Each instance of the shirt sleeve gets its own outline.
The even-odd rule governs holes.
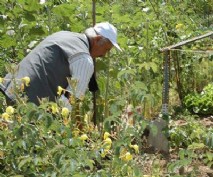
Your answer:
[[[63,103],[63,106],[69,109],[69,111],[72,111],[72,107],[67,97],[66,98],[64,94],[62,94],[60,98],[60,99]]]
[[[71,58],[72,59],[68,59],[70,72],[72,78],[77,80],[77,84],[75,92],[75,96],[78,98],[80,98],[85,95],[86,90],[88,87],[89,82],[92,75],[94,71],[94,65],[93,60],[91,56],[87,54],[82,54]],[[68,86],[68,90],[73,89]],[[72,93],[72,90],[71,91]]]

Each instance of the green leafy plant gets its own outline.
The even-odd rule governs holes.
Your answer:
[[[174,126],[171,124],[169,132],[170,142],[171,147],[181,148],[185,148],[190,146],[194,143],[201,143],[208,146],[210,149],[211,147],[211,145],[212,129],[207,128],[203,125],[202,124],[197,122],[196,119],[192,116],[187,119],[187,121],[182,125],[176,125]]]
[[[89,123],[86,115],[84,122],[86,124],[82,130],[75,128],[78,126],[73,114],[71,115],[68,111],[66,114],[63,107],[55,103],[45,102],[38,107],[32,103],[20,104],[15,108],[10,106],[5,109],[5,113],[2,114],[1,124],[1,131],[0,135],[1,139],[0,149],[1,159],[1,174],[10,176],[14,175],[35,176],[60,176],[79,175],[83,176],[94,175],[112,175],[119,176],[126,175],[141,176],[141,173],[134,158],[135,154],[139,153],[139,149],[138,145],[132,143],[132,136],[136,137],[137,133],[136,129],[125,126],[125,131],[118,136],[108,133],[100,134],[93,124]]]
[[[197,114],[202,114],[211,115],[213,112],[213,101],[212,103],[213,97],[213,84],[209,83],[211,84],[209,84],[203,88],[203,90],[200,94],[198,93],[191,94],[187,95],[184,99],[184,104],[186,107],[188,109],[193,112]]]

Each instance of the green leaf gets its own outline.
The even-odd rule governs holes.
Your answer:
[[[187,149],[190,150],[202,149],[206,146],[202,143],[196,143],[194,142],[190,145],[189,145]]]
[[[64,18],[67,17],[69,18],[70,16],[70,12],[73,12],[75,10],[75,6],[68,4],[61,4],[57,6],[56,6],[52,9],[54,13]]]
[[[157,64],[153,62],[150,62],[150,66],[155,74],[157,72],[157,68],[158,68]]]
[[[104,129],[105,127],[106,131],[109,131],[111,126],[111,122],[114,122],[119,124],[120,122],[118,118],[118,117],[120,114],[121,113],[117,112],[115,114],[106,118],[103,123],[104,125]]]
[[[71,177],[87,177],[87,175],[85,174],[76,174]]]
[[[135,81],[134,84],[133,90],[134,89],[138,88],[138,89],[147,91],[148,90],[147,85],[143,82],[139,81]]]
[[[0,130],[0,138],[1,140],[0,145],[1,145],[5,146],[7,142],[7,138],[2,130],[1,132]]]
[[[54,171],[51,175],[51,177],[57,177],[57,173],[55,172]]]
[[[122,77],[123,76],[131,75],[134,76],[136,75],[136,70],[134,69],[131,69],[127,70],[123,70],[118,73],[117,77],[118,79]]]
[[[1,35],[0,46],[3,48],[9,48],[13,46],[16,46],[16,42],[15,38],[7,35],[3,35],[2,37]]]
[[[19,170],[21,170],[22,167],[26,164],[32,161],[32,157],[28,157],[30,156],[26,157],[23,157],[24,159],[20,161],[20,163],[18,165]]]
[[[213,153],[209,152],[207,152],[206,155],[209,161],[212,161],[213,159]]]
[[[210,168],[212,168],[213,162],[213,161],[209,162],[208,162],[207,166]]]
[[[37,20],[36,19],[34,15],[35,14],[33,14],[30,12],[25,11],[24,16],[25,19],[30,22]]]
[[[142,174],[141,175],[140,171],[138,167],[133,167],[134,172],[134,176],[137,177],[141,176]]]
[[[106,63],[107,62],[105,62],[102,60],[96,60],[96,71],[106,70],[107,66],[108,67]]]
[[[7,177],[7,176],[3,174],[0,172],[0,176],[3,177]],[[20,176],[23,177],[25,176]]]
[[[44,113],[43,116],[45,121],[45,125],[47,129],[48,128],[52,125],[53,121],[53,119],[52,115],[48,113]]]
[[[87,159],[85,160],[85,164],[89,166],[90,170],[93,170],[95,162],[93,161],[95,160]]]
[[[60,124],[57,120],[53,120],[52,125],[51,123],[50,129],[55,130],[53,131],[57,131],[60,126]]]
[[[26,113],[26,117],[31,121],[32,121],[36,120],[39,116],[38,115],[38,111],[37,110],[32,108],[30,111],[30,109],[26,110],[29,112]]]
[[[45,33],[45,29],[44,31],[43,26],[35,26],[31,28],[29,32],[31,35],[44,35]]]
[[[26,1],[28,2],[24,1],[25,2],[24,6],[23,6],[25,11],[29,11],[31,13],[38,11],[38,10],[40,6],[40,5],[37,0],[31,0],[29,1],[30,0]]]
[[[35,157],[33,160],[35,165],[37,165],[35,166],[39,165],[43,163],[43,159],[40,157]]]
[[[179,154],[180,160],[183,160],[185,157],[185,150],[180,150],[178,156]]]

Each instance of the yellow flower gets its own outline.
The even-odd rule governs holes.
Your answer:
[[[120,157],[118,157],[124,161],[127,161],[132,160],[133,156],[129,153],[131,152],[128,152],[126,148],[122,148],[124,149],[121,149],[120,153]]]
[[[52,103],[51,109],[53,114],[55,114],[59,112],[58,107],[56,103]]]
[[[93,125],[95,124],[93,124],[89,122],[88,122],[86,127],[88,132],[93,132],[98,130],[95,130],[96,127]]]
[[[4,80],[1,76],[0,78],[0,82],[1,84]]]
[[[136,145],[131,145],[129,146],[135,150],[135,153],[139,153],[139,149],[138,145],[134,144]]]
[[[64,108],[63,106],[62,111],[61,113],[64,118],[67,118],[69,114],[69,109],[65,107]]]
[[[139,146],[137,145],[133,145],[133,147],[136,153],[139,153]]]
[[[5,112],[5,113],[2,114],[2,118],[8,121],[10,116],[9,114]]]
[[[100,152],[102,153],[100,154],[103,159],[109,152],[109,150],[108,149],[104,149]]]
[[[10,115],[12,115],[14,112],[14,108],[12,106],[8,106],[6,109],[6,113]]]
[[[79,135],[80,131],[79,129],[74,129],[72,132],[74,137],[77,137]]]
[[[100,154],[103,159],[106,155],[107,154],[103,151],[104,152],[100,152],[102,153]]]
[[[80,140],[83,140],[84,141],[88,139],[88,136],[85,134],[84,134],[80,136]]]
[[[86,114],[84,116],[84,121],[87,123],[89,123],[89,116],[90,115]]]
[[[177,30],[183,28],[184,26],[184,25],[180,23],[181,24],[177,24],[176,27]]]
[[[110,144],[106,146],[104,146],[105,150],[110,150],[111,146],[111,144]]]
[[[111,145],[112,144],[112,140],[109,138],[107,138],[104,140],[105,144],[110,144]]]
[[[131,152],[127,152],[125,155],[125,156],[124,160],[127,161],[132,160],[133,157],[132,156],[130,153]]]
[[[24,82],[25,86],[29,86],[30,80],[30,78],[26,76],[27,77],[23,77],[21,80]]]
[[[108,150],[110,149],[112,144],[112,140],[110,138],[106,138],[104,141],[104,148]]]
[[[21,122],[22,118],[21,116],[18,116],[17,119],[18,122]]]
[[[107,132],[105,132],[104,135],[104,140],[105,140],[111,135]]]
[[[76,100],[77,99],[73,96],[75,95],[70,95],[69,100],[70,104],[73,105],[75,104]]]
[[[60,96],[64,90],[61,86],[58,86],[58,89],[57,94]]]

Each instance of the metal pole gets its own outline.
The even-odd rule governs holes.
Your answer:
[[[169,97],[169,80],[170,64],[170,54],[169,50],[168,50],[164,52],[164,79],[163,86],[162,101],[162,114],[164,115],[168,115],[168,111]]]
[[[93,115],[93,119],[94,125],[97,125],[96,114],[96,92],[93,92],[93,111],[94,111]],[[96,22],[96,0],[93,0],[92,3],[92,12],[93,26],[95,26]],[[94,57],[94,74],[96,78],[96,61]]]

